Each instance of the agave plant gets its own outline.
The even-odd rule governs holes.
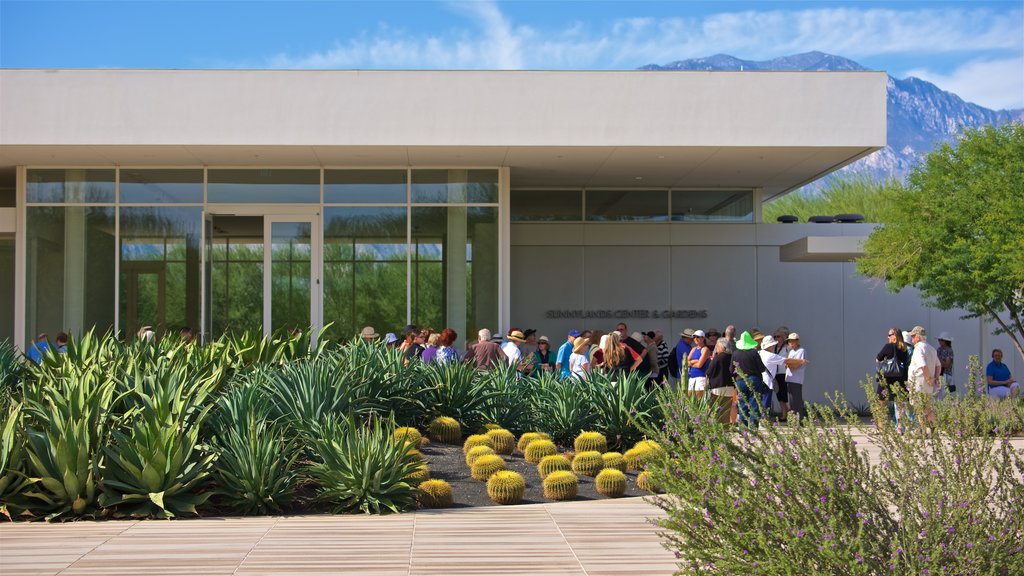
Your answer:
[[[654,389],[648,389],[646,385],[647,375],[633,372],[615,374],[613,383],[611,376],[599,371],[590,375],[590,383],[593,388],[592,401],[595,417],[595,425],[597,430],[606,436],[610,447],[615,448],[629,447],[644,435],[640,432],[640,423],[648,423],[658,412],[658,404],[657,395]]]
[[[212,389],[212,382],[187,371],[180,366],[135,376],[131,396],[137,406],[124,430],[112,430],[113,445],[104,447],[105,463],[102,472],[102,495],[99,500],[103,507],[118,507],[120,512],[133,516],[173,517],[196,512],[196,507],[209,499],[210,491],[194,492],[195,488],[208,478],[215,454],[199,442],[200,425],[213,405],[204,403]]]
[[[292,500],[298,476],[293,467],[299,453],[294,437],[286,440],[286,430],[282,427],[257,416],[249,416],[248,422],[225,429],[215,438],[218,457],[212,473],[218,487],[212,492],[234,510],[246,514],[280,513]]]
[[[394,423],[373,416],[367,425],[358,427],[354,418],[350,417],[342,421],[330,421],[321,427],[322,437],[315,442],[315,449],[320,461],[308,468],[308,474],[320,485],[318,499],[339,512],[359,511],[377,514],[407,510],[414,506],[417,490],[406,480],[421,464],[415,454],[411,453],[403,440],[396,439],[392,434]]]
[[[448,416],[456,419],[465,429],[475,430],[484,424],[485,414],[490,403],[500,396],[498,392],[488,389],[487,383],[478,371],[470,364],[459,362],[431,363],[423,368],[423,376],[427,386],[425,391],[429,417],[440,416]]]
[[[545,383],[554,377],[551,373],[543,372],[536,377],[519,377],[514,366],[504,363],[480,375],[485,389],[495,394],[492,400],[482,410],[483,418],[486,423],[495,423],[516,434],[537,428],[535,414],[531,408],[536,396]]]
[[[116,402],[115,385],[107,374],[94,365],[78,369],[68,363],[59,368],[60,377],[44,379],[25,388],[26,450],[33,485],[23,492],[30,502],[29,513],[46,512],[48,521],[64,515],[82,515],[95,511],[97,491],[97,473],[102,455],[101,447],[107,440],[111,406]]]
[[[302,434],[312,434],[312,428],[330,416],[361,412],[367,407],[358,395],[360,391],[347,383],[351,382],[350,368],[346,363],[338,361],[336,353],[325,352],[317,358],[286,363],[279,369],[262,371],[262,386],[272,402],[271,417],[280,420]]]
[[[580,432],[597,428],[594,424],[595,418],[592,410],[590,397],[592,393],[591,385],[576,378],[570,378],[563,380],[553,379],[546,382],[537,395],[533,408],[537,421],[537,428],[548,432],[557,443],[567,446],[571,445],[573,440]]]
[[[383,415],[391,414],[399,424],[412,425],[422,418],[426,411],[425,402],[426,393],[422,375],[423,364],[419,362],[408,362],[401,351],[380,345],[358,344],[347,348],[335,358],[349,366],[349,381],[344,384],[358,390],[358,394],[367,404],[364,411],[374,411]]]
[[[7,413],[0,429],[0,513],[9,518],[23,508],[23,503],[19,502],[21,493],[33,483],[24,472],[22,425],[22,406],[15,403]]]
[[[229,429],[246,427],[250,419],[269,420],[273,418],[274,406],[273,401],[261,384],[268,378],[266,372],[271,369],[264,367],[256,367],[234,376],[227,386],[225,391],[215,400],[213,409],[204,423],[207,437],[214,437]]]
[[[23,375],[23,368],[17,351],[10,341],[5,340],[0,342],[0,407],[9,399],[14,390],[20,386]]]

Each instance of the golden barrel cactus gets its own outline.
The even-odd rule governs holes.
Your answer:
[[[416,486],[430,479],[430,472],[428,466],[424,463],[419,466],[404,479],[412,486]]]
[[[624,473],[615,469],[606,469],[598,473],[595,479],[595,487],[598,493],[611,498],[621,497],[625,493],[627,485],[627,479]]]
[[[495,451],[491,448],[487,446],[477,446],[470,449],[466,454],[466,464],[471,467],[476,460],[477,459],[482,456],[495,454]]]
[[[571,465],[568,459],[561,455],[555,455],[547,456],[542,459],[538,465],[538,472],[542,480],[552,473],[558,471],[567,471],[571,470]]]
[[[453,495],[451,487],[446,481],[434,479],[425,481],[419,484],[418,488],[419,492],[417,498],[421,506],[428,508],[443,508],[450,507],[453,503]]]
[[[638,489],[653,493],[659,493],[660,489],[650,480],[649,472],[645,471],[638,475],[636,482]]]
[[[602,453],[607,451],[607,441],[604,435],[596,432],[583,432],[575,438],[574,445],[575,452],[583,452],[596,451]]]
[[[404,440],[409,445],[413,447],[418,447],[422,439],[422,435],[419,430],[413,427],[399,427],[394,431],[393,435],[396,440]]]
[[[490,439],[485,435],[479,434],[475,434],[467,437],[463,445],[463,450],[464,454],[468,454],[469,450],[477,446],[486,446],[493,449],[494,447]]]
[[[539,439],[550,440],[550,436],[546,433],[534,432],[526,432],[518,439],[517,447],[520,452],[524,452],[527,445],[531,442]]]
[[[538,439],[529,443],[524,450],[524,458],[528,463],[537,464],[546,456],[555,455],[558,451],[556,446],[552,441],[543,439]]]
[[[511,455],[516,447],[516,438],[510,431],[503,429],[495,429],[487,432],[486,435],[490,440],[496,453],[506,455]]]
[[[487,481],[490,477],[494,473],[505,469],[505,462],[499,455],[485,455],[477,458],[474,462],[471,468],[471,475],[474,479],[482,481]]]
[[[500,424],[492,423],[488,423],[483,426],[480,433],[485,435],[488,431],[499,429],[504,429]]]
[[[574,473],[590,476],[596,476],[604,467],[604,461],[600,452],[594,451],[586,451],[584,452],[578,452],[572,462],[572,469]]]
[[[502,505],[515,504],[519,503],[522,499],[525,491],[525,480],[521,475],[513,471],[503,470],[493,473],[487,481],[487,492],[490,498],[495,502]]]
[[[442,443],[449,444],[458,444],[461,440],[461,428],[458,422],[453,418],[442,416],[430,421],[429,428],[429,433],[431,438]]]
[[[555,471],[547,476],[543,482],[544,497],[553,500],[571,500],[576,498],[578,491],[578,479],[572,472],[566,471]]]
[[[626,462],[622,454],[618,452],[606,452],[602,454],[602,458],[604,461],[604,468],[608,469],[609,468],[618,470],[624,473],[627,469]]]

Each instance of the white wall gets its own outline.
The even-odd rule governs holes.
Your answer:
[[[981,354],[986,364],[992,347],[1001,346],[1007,353],[1005,358],[1013,373],[1024,377],[1024,366],[1006,337],[984,336],[979,320],[960,320],[961,312],[937,310],[923,306],[915,289],[892,294],[882,285],[856,274],[854,263],[786,262],[779,261],[779,246],[807,235],[867,235],[870,225],[678,224],[513,224],[511,254],[511,324],[525,328],[536,328],[554,341],[562,341],[570,328],[613,330],[618,318],[580,320],[544,318],[546,310],[707,309],[707,319],[624,319],[631,331],[662,329],[673,344],[683,328],[722,328],[733,323],[741,330],[755,326],[769,333],[782,324],[799,333],[810,360],[805,393],[810,401],[825,401],[826,392],[841,391],[853,402],[864,403],[859,383],[875,367],[874,357],[886,341],[886,331],[891,325],[907,330],[918,324],[928,328],[932,345],[941,331],[949,331],[954,339],[956,380],[963,388],[968,354]]]

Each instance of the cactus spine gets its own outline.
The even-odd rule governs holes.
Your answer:
[[[477,458],[474,462],[471,468],[471,475],[474,479],[482,481],[487,481],[492,474],[505,469],[505,462],[499,455],[485,455]]]
[[[506,455],[511,455],[516,447],[516,438],[512,433],[504,429],[495,429],[487,432],[486,435],[491,441],[494,449],[496,453]]]
[[[602,453],[607,451],[607,441],[604,435],[596,432],[583,432],[575,438],[574,445],[575,452],[583,452],[596,451]]]
[[[466,452],[466,464],[471,467],[478,458],[482,456],[496,454],[492,448],[485,446],[477,446]]]
[[[547,456],[542,459],[538,465],[538,472],[541,478],[544,479],[553,472],[560,471],[567,471],[571,470],[571,464],[563,455],[559,455],[555,455]]]
[[[607,452],[601,455],[604,461],[604,468],[608,469],[609,468],[618,470],[624,473],[627,469],[626,462],[622,454],[617,452]]]
[[[430,472],[428,466],[424,463],[416,468],[412,473],[405,477],[406,482],[413,486],[417,486],[430,479]]]
[[[421,506],[428,508],[443,508],[450,507],[453,503],[453,496],[451,487],[445,480],[434,480],[423,481],[418,487],[419,491],[418,498]]]
[[[557,448],[551,440],[538,439],[529,443],[524,450],[524,458],[528,463],[537,464],[546,456],[557,454]]]
[[[393,435],[396,440],[403,440],[412,447],[418,447],[422,439],[421,433],[415,427],[399,427],[394,431]]]
[[[487,481],[487,491],[490,498],[496,503],[505,505],[512,504],[516,504],[521,501],[525,491],[525,481],[521,475],[512,471],[502,470],[494,473]]]
[[[458,444],[461,440],[461,429],[459,423],[453,418],[442,416],[430,421],[429,428],[430,437],[444,444]]]
[[[663,454],[664,452],[660,445],[653,441],[648,440],[644,440],[637,443],[633,448],[629,450],[623,455],[629,470],[642,471],[650,460]]]
[[[492,423],[486,423],[483,427],[480,433],[485,435],[488,431],[499,429],[504,429],[500,424]]]
[[[595,479],[595,487],[598,493],[608,497],[614,498],[622,496],[625,492],[627,484],[627,480],[624,473],[615,469],[606,469],[598,473]]]
[[[493,449],[494,447],[490,439],[486,435],[478,434],[467,436],[462,449],[464,454],[468,454],[469,450],[477,446],[486,446]]]
[[[535,440],[541,439],[550,440],[550,436],[546,433],[530,432],[526,432],[518,439],[517,447],[520,452],[524,452],[529,443]]]
[[[578,480],[572,472],[566,471],[555,471],[546,477],[543,482],[544,496],[549,499],[556,500],[569,500],[576,498],[578,491]]]
[[[595,476],[604,468],[604,461],[600,452],[594,451],[578,452],[572,462],[572,469],[574,473],[590,476]]]

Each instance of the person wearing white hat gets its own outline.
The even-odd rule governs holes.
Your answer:
[[[706,372],[707,364],[710,358],[710,350],[705,344],[705,333],[701,330],[696,330],[693,335],[694,342],[694,346],[689,353],[687,358],[688,372],[688,391],[699,397],[703,395],[703,392],[706,386]]]
[[[786,336],[789,349],[785,362],[786,370],[786,385],[791,408],[795,412],[802,416],[806,415],[803,399],[804,369],[808,361],[805,356],[805,351],[800,345],[800,335],[794,332]]]
[[[770,389],[775,389],[779,380],[775,377],[785,365],[785,357],[775,352],[778,343],[773,335],[767,335],[761,340],[759,354],[766,368],[762,375],[766,386]],[[781,417],[784,421],[789,411],[788,394],[788,388],[783,380],[775,391],[780,407]],[[770,408],[770,391],[767,395],[766,408]]]
[[[952,346],[953,338],[949,333],[944,331],[940,333],[937,339],[939,346],[936,351],[939,359],[941,370],[941,376],[944,382],[947,393],[955,393],[956,387],[953,378],[954,354]]]
[[[941,372],[941,368],[936,351],[927,341],[927,331],[921,326],[915,326],[910,332],[914,347],[908,370],[908,377],[911,393],[928,394],[934,394],[938,384]],[[934,428],[936,420],[934,409],[926,406],[924,412],[924,419]],[[911,405],[916,404],[912,394],[911,399]]]

